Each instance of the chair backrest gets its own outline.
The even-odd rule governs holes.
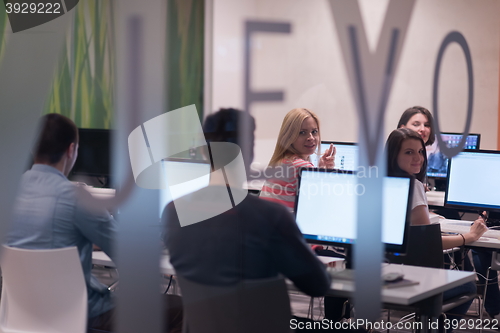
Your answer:
[[[86,333],[87,311],[88,304],[86,287],[77,247],[54,249],[45,249],[37,250],[14,248],[3,245],[0,262],[3,279],[2,294],[0,304],[0,332],[17,332]]]
[[[186,279],[181,276],[177,276],[183,298],[184,316],[185,327],[184,332],[195,333],[252,333],[256,332],[265,333],[273,333],[290,332],[290,322],[291,316],[290,303],[286,285],[283,279],[248,280],[233,286],[225,287],[200,284]]]
[[[496,270],[500,270],[500,253],[497,249],[495,252],[494,250],[492,254],[491,269]]]
[[[395,256],[391,255],[387,257],[391,263],[397,263],[409,265],[436,268],[443,268],[444,266],[442,243],[440,224],[432,224],[428,225],[410,226],[409,243],[406,255],[402,256]]]

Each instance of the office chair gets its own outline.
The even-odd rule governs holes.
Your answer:
[[[444,263],[440,225],[438,224],[411,226],[410,231],[408,248],[405,256],[400,256],[388,255],[387,257],[390,262],[393,263],[434,268],[444,268]],[[454,298],[444,301],[442,307],[442,313],[444,314],[452,309],[477,297],[477,293],[465,293]],[[406,310],[409,308],[405,306],[392,306],[384,306],[389,309]]]
[[[486,299],[486,295],[488,286],[490,283],[489,281],[490,271],[493,270],[495,271],[495,274],[499,274],[496,272],[500,270],[500,252],[496,251],[492,251],[492,257],[490,266],[487,270],[485,282],[484,291],[482,296],[484,301]],[[483,317],[484,311],[480,311],[480,318],[482,321]]]
[[[184,318],[184,324],[183,333],[252,333],[256,332],[265,333],[291,333],[290,326],[291,312],[289,299],[286,285],[283,279],[274,278],[270,279],[244,281],[231,286],[215,286],[202,284],[191,281],[181,276],[177,276],[183,298]]]
[[[22,332],[37,333],[85,333],[87,324],[87,291],[77,247],[54,249],[30,250],[9,247],[4,245],[0,258],[3,280],[2,294],[0,304],[0,333]]]

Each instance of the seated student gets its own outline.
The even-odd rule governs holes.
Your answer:
[[[447,164],[445,156],[438,151],[434,151],[437,144],[436,140],[436,136],[433,125],[433,117],[429,110],[420,106],[414,106],[404,111],[398,123],[397,128],[409,128],[417,132],[422,138],[426,146],[431,146],[427,148],[428,166],[428,170],[432,172],[446,172]],[[458,214],[452,210],[443,210],[438,213],[442,215],[453,214],[453,217],[448,218],[459,219]]]
[[[388,176],[411,175],[415,177],[413,195],[411,215],[411,225],[421,225],[430,224],[428,206],[424,188],[422,181],[425,175],[427,162],[424,142],[421,135],[414,131],[408,128],[400,128],[390,133],[386,145]],[[469,232],[460,235],[446,236],[442,236],[442,243],[443,249],[448,249],[468,244],[477,240],[487,229],[487,228],[482,218],[478,218],[471,227]],[[454,288],[443,293],[443,299],[447,300],[465,292],[475,292],[476,288],[475,283],[471,282],[455,288]],[[449,312],[459,314],[465,314],[473,301],[458,306]]]
[[[76,246],[79,252],[88,294],[88,327],[112,332],[114,315],[114,298],[112,293],[91,274],[92,264],[92,248],[94,243],[113,259],[112,245],[116,231],[116,222],[107,211],[94,209],[90,211],[83,206],[77,194],[77,188],[66,178],[76,161],[78,150],[78,130],[73,121],[59,114],[47,114],[42,119],[42,129],[35,148],[34,165],[22,177],[7,235],[7,246],[29,249],[49,249]],[[182,307],[178,296],[169,295],[167,303],[170,312],[168,326],[164,332],[180,332],[182,327]]]
[[[418,133],[427,147],[433,144],[435,140],[435,134],[433,124],[433,119],[432,115],[429,110],[423,107],[419,106],[416,106],[409,108],[403,112],[398,123],[397,128],[408,128],[413,130]]]
[[[307,246],[291,214],[281,205],[259,199],[249,195],[246,199],[234,208],[215,217],[186,227],[181,227],[173,204],[169,204],[164,211],[162,219],[165,225],[164,239],[171,256],[171,263],[179,274],[198,283],[218,285],[230,285],[242,280],[272,277],[279,273],[290,279],[303,292],[311,296],[323,296],[329,288],[329,277],[325,272],[325,268]],[[247,117],[242,112],[232,109],[222,109],[218,112],[207,117],[203,126],[207,141],[238,143],[238,121],[248,121],[251,125],[251,146],[253,150],[253,132],[255,128],[253,117]],[[203,196],[203,189],[184,198],[192,203],[193,209],[198,209],[210,199]],[[226,186],[223,179],[211,178],[211,186]],[[245,232],[242,239],[235,236],[244,228]],[[237,253],[244,254],[244,261]],[[244,161],[247,166],[252,161]],[[247,156],[254,156],[252,152]]]
[[[430,146],[434,147],[435,137],[432,114],[426,108],[419,106],[414,106],[404,111],[398,123],[398,128],[409,128],[415,130],[422,138],[426,146]],[[500,289],[498,283],[498,274],[490,274],[490,278],[484,303],[486,311],[492,318],[500,319]],[[487,270],[490,265],[492,257],[492,250],[483,248],[475,248],[471,250],[475,270],[479,273],[478,276],[479,285],[484,285]],[[429,170],[432,172],[446,172],[447,165],[445,156],[438,151],[437,153],[429,153],[428,158]],[[442,208],[435,210],[436,213],[450,219],[461,219],[459,214],[455,209]],[[465,264],[466,268],[471,266],[468,257],[465,257]]]
[[[302,167],[315,167],[310,161],[309,156],[315,153],[319,153],[318,148],[321,144],[319,119],[315,113],[310,110],[303,108],[296,108],[287,113],[283,121],[278,137],[273,155],[269,163],[269,167],[274,168],[276,176],[271,179],[267,179],[260,193],[260,197],[267,200],[280,203],[293,210],[295,202],[295,198],[297,189],[299,169]],[[318,168],[334,168],[335,148],[332,144],[320,158]]]
[[[429,110],[420,106],[415,106],[405,110],[400,119],[397,128],[409,128],[417,132],[422,138],[426,146],[428,162],[427,171],[430,172],[446,172],[447,166],[447,161],[444,155],[440,153],[437,147],[436,132],[435,134],[433,123],[434,122],[433,117]],[[459,213],[455,210],[442,207],[442,208],[435,210],[436,213],[451,219],[460,219]],[[426,178],[424,182],[425,191],[429,191],[429,185]]]
[[[297,192],[299,169],[303,167],[314,167],[309,158],[312,154],[319,154],[319,147],[321,143],[320,120],[314,112],[305,108],[297,108],[288,112],[282,123],[273,155],[269,164],[269,169],[273,171],[275,176],[267,179],[260,193],[260,198],[282,204],[290,210],[294,210],[295,199]],[[325,318],[336,321],[340,321],[345,298],[331,297],[324,297]],[[320,158],[318,167],[333,169],[336,149],[332,144]],[[333,251],[324,250],[322,246],[314,245],[312,247],[318,255],[337,256]],[[267,170],[265,174],[273,174]]]
[[[232,208],[218,215],[197,223],[181,226],[180,221],[173,202],[167,205],[161,218],[165,225],[164,240],[170,254],[170,261],[179,275],[189,280],[206,285],[233,285],[244,280],[251,280],[275,277],[283,275],[292,281],[300,291],[312,296],[324,296],[330,287],[330,278],[325,267],[306,244],[300,231],[289,211],[282,205],[260,199],[248,194],[244,200]],[[232,109],[224,109],[207,117],[203,127],[208,142],[238,142],[238,123],[242,121],[251,122],[252,133],[255,127],[253,118],[245,113]],[[199,212],[210,211],[218,202],[218,198],[208,195],[214,186],[226,190],[226,181],[212,172],[209,187],[184,196],[179,199],[190,203],[190,207]],[[252,161],[243,161],[248,165]]]

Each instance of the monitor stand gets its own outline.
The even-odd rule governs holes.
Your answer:
[[[68,178],[70,180],[74,182],[79,182],[84,183],[87,185],[100,188],[110,188],[111,182],[111,181],[110,177],[105,177],[107,176],[100,177],[85,175],[78,175],[70,174]]]
[[[436,191],[440,191],[442,192],[446,191],[447,181],[447,179],[436,179],[438,178],[434,179]]]
[[[500,212],[488,212],[487,225],[488,227],[499,226],[500,226]]]
[[[319,256],[331,257],[344,258],[345,260],[345,267],[349,269],[352,269],[352,250],[348,248],[344,248],[344,253],[342,254],[339,253],[331,250],[315,250],[315,253]]]

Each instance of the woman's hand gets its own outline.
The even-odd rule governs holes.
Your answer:
[[[470,230],[468,233],[464,234],[464,239],[465,237],[466,244],[469,243],[473,242],[479,239],[488,229],[483,218],[479,217],[478,219],[474,221],[474,222],[470,228]]]
[[[336,149],[334,145],[330,143],[330,146],[321,157],[319,160],[319,167],[322,168],[333,169],[335,165],[334,161],[335,159]]]

